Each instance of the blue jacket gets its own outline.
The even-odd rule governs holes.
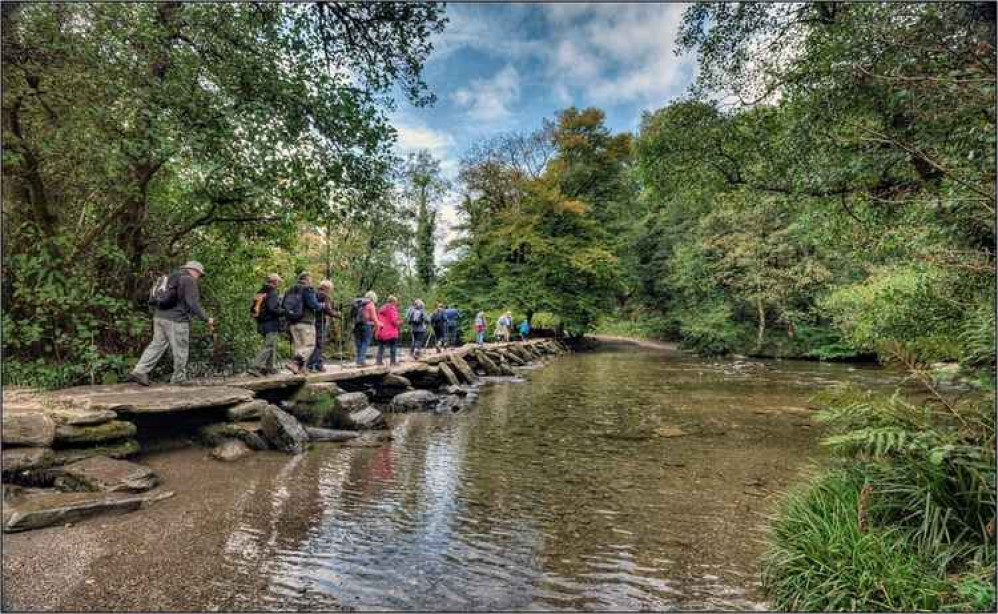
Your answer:
[[[444,317],[448,325],[452,326],[457,324],[459,320],[460,316],[460,311],[455,308],[449,308],[444,311]]]

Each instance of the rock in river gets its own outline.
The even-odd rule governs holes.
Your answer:
[[[262,434],[262,427],[260,423],[254,422],[240,422],[236,423],[222,423],[209,425],[201,428],[199,433],[203,442],[211,446],[220,446],[230,439],[240,440],[253,450],[265,450],[269,447],[266,440]]]
[[[67,464],[88,458],[99,456],[107,456],[113,458],[122,458],[136,454],[140,451],[140,445],[135,439],[126,439],[124,440],[108,442],[103,445],[91,447],[69,448],[55,450],[55,464]]]
[[[60,487],[69,490],[76,490],[110,492],[142,492],[153,488],[159,480],[152,469],[132,462],[114,459],[104,456],[99,456],[72,463],[63,467],[61,473],[56,482]]]
[[[308,440],[308,435],[300,423],[291,415],[276,407],[272,406],[265,409],[262,414],[261,421],[262,430],[266,438],[277,449],[293,454],[303,454]]]
[[[387,428],[387,423],[382,413],[370,405],[363,408],[352,412],[348,416],[349,426],[359,430],[375,430]]]
[[[56,426],[52,418],[39,411],[10,411],[4,410],[2,414],[2,443],[6,446],[21,446],[50,447],[55,437]]]
[[[262,399],[254,399],[254,400],[243,402],[228,408],[226,414],[229,420],[236,422],[259,419],[262,411],[269,403]]]
[[[442,362],[439,366],[440,373],[445,379],[449,385],[454,386],[460,386],[461,382],[458,378],[454,371],[447,364]]]
[[[329,429],[307,426],[305,429],[311,441],[320,442],[342,442],[357,438],[361,435],[356,431],[352,431]]]
[[[57,493],[18,497],[11,503],[4,506],[3,517],[3,531],[9,533],[74,522],[95,515],[113,513],[117,514],[130,512],[162,499],[172,496],[172,491],[155,494],[137,495],[133,494],[79,493]]]
[[[133,423],[119,420],[114,420],[102,424],[87,426],[59,425],[56,430],[55,441],[64,444],[70,444],[91,443],[116,440],[134,436],[137,431],[136,427]]]
[[[2,472],[5,479],[10,475],[18,471],[36,469],[42,469],[51,465],[55,462],[55,456],[52,450],[48,448],[5,448],[2,451]]]
[[[469,365],[462,357],[455,354],[451,356],[450,360],[455,369],[455,372],[464,379],[465,383],[470,384],[474,384],[476,380],[476,376]]]
[[[232,462],[241,459],[253,453],[248,445],[239,439],[225,439],[224,441],[215,446],[211,452],[212,457],[225,462]]]
[[[392,400],[390,406],[390,411],[397,412],[407,412],[430,411],[435,407],[438,401],[438,396],[428,390],[415,390],[397,395]]]
[[[367,395],[362,392],[354,392],[352,393],[343,393],[336,396],[338,402],[340,407],[350,412],[365,408],[370,404]]]

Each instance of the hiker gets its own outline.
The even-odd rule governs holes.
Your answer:
[[[497,340],[502,340],[509,343],[510,335],[510,330],[512,326],[511,312],[507,311],[498,318],[495,331],[495,336]]]
[[[441,349],[444,345],[446,341],[446,320],[444,316],[444,304],[438,303],[430,318],[431,325],[433,330],[434,338],[434,345],[438,354],[441,353]]]
[[[483,311],[479,311],[476,315],[474,326],[476,334],[476,344],[481,347],[484,343],[487,325],[487,320]]]
[[[530,325],[527,319],[526,318],[520,323],[519,328],[519,332],[521,341],[526,341],[528,337],[530,330]]]
[[[329,326],[333,319],[339,318],[339,313],[334,309],[332,297],[333,283],[330,279],[325,279],[319,284],[316,299],[320,307],[315,313],[315,332],[316,338],[315,347],[306,364],[307,370],[320,373],[325,371],[323,360],[322,350],[329,332]]]
[[[375,332],[379,325],[376,308],[377,296],[373,291],[369,291],[363,297],[354,299],[352,303],[352,317],[354,324],[354,335],[357,366],[365,366],[367,351]]]
[[[457,345],[458,330],[460,315],[460,311],[457,309],[448,305],[444,309],[446,344],[453,347]]]
[[[292,361],[288,363],[287,368],[296,374],[300,373],[305,369],[306,359],[312,355],[316,344],[315,315],[320,308],[313,289],[311,276],[307,271],[299,274],[297,284],[285,294],[282,304],[284,314],[287,321],[294,345],[294,354]]]
[[[143,386],[150,386],[148,375],[169,346],[174,362],[171,383],[184,385],[188,383],[186,370],[189,350],[190,330],[190,319],[192,315],[206,322],[210,329],[214,329],[214,319],[207,316],[200,304],[197,280],[205,274],[203,265],[196,261],[189,261],[165,278],[161,278],[150,294],[150,305],[155,307],[153,319],[153,339],[145,349],[134,369],[129,374],[128,379]]]
[[[248,373],[254,376],[272,375],[277,373],[277,345],[282,327],[281,318],[281,300],[277,289],[283,280],[279,275],[273,273],[268,275],[263,285],[254,298],[251,308],[251,315],[257,322],[257,330],[263,337],[263,342],[261,350]]]
[[[425,343],[428,318],[425,311],[425,303],[420,299],[415,299],[412,306],[408,309],[405,318],[406,323],[411,327],[412,343],[410,350],[410,355],[417,360],[420,356]]]
[[[390,352],[390,365],[395,365],[397,361],[397,345],[399,334],[399,316],[397,306],[397,297],[389,296],[388,301],[378,310],[378,320],[381,324],[377,334],[378,346],[376,365],[383,365],[384,350],[387,344]]]

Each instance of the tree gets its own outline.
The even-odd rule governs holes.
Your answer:
[[[121,323],[132,318],[152,275],[189,257],[217,236],[287,244],[301,220],[326,221],[332,196],[349,192],[352,203],[364,203],[363,195],[383,190],[394,162],[391,150],[394,133],[386,118],[395,85],[417,105],[432,101],[420,74],[433,35],[444,27],[441,7],[434,4],[206,4],[165,2],[150,4],[59,3],[51,4],[3,3],[4,244],[9,253],[19,255],[4,271],[4,315],[16,321],[38,322],[41,329],[22,339],[5,338],[6,348],[19,357],[69,364],[83,351],[73,342],[74,313],[85,313],[107,332],[96,346],[107,352],[135,349],[141,329]],[[71,302],[52,310],[40,297],[65,294],[72,287]],[[336,211],[339,220],[367,210]]]
[[[422,150],[409,156],[404,172],[404,188],[407,199],[416,207],[416,227],[415,234],[416,248],[417,276],[427,289],[431,287],[436,278],[435,255],[435,242],[437,209],[435,203],[449,190],[449,183],[442,175],[439,161],[432,157],[428,150]]]

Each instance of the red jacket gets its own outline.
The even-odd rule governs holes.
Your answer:
[[[380,341],[388,341],[398,339],[399,335],[399,316],[397,308],[393,303],[387,303],[378,310],[378,317],[381,326],[378,331],[377,338]]]

